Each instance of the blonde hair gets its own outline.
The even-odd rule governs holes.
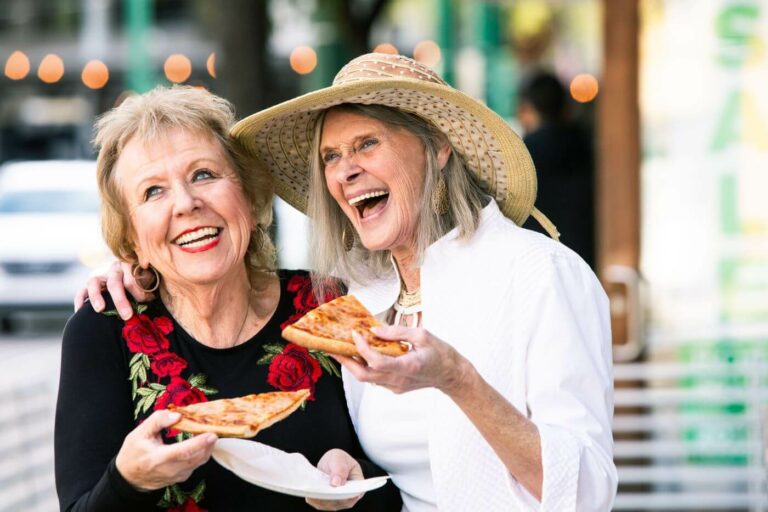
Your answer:
[[[119,105],[103,115],[96,121],[94,129],[94,143],[99,150],[97,161],[97,180],[102,201],[101,212],[102,234],[107,244],[118,259],[133,264],[139,262],[130,235],[130,219],[127,206],[115,178],[115,166],[125,145],[135,138],[146,143],[154,142],[160,136],[177,129],[210,136],[220,144],[224,154],[235,171],[256,223],[245,256],[246,267],[253,285],[263,274],[275,271],[275,248],[268,235],[268,229],[272,222],[272,208],[273,182],[270,174],[228,134],[234,122],[234,108],[228,101],[202,89],[185,86],[158,87],[144,94],[130,96]]]
[[[420,265],[428,247],[447,232],[456,226],[459,239],[466,240],[473,235],[478,225],[485,194],[453,146],[445,168],[439,169],[438,152],[449,141],[441,131],[423,118],[394,108],[380,105],[345,104],[327,110],[320,115],[315,126],[313,148],[310,160],[311,170],[308,209],[308,214],[314,223],[310,243],[314,271],[319,275],[315,279],[319,298],[324,296],[324,280],[321,276],[333,275],[362,284],[376,277],[384,276],[393,271],[389,251],[370,251],[356,243],[351,251],[345,251],[342,236],[345,229],[352,229],[351,223],[328,191],[325,180],[323,163],[319,153],[320,143],[325,115],[331,110],[340,110],[364,116],[381,122],[391,127],[405,130],[419,138],[424,147],[427,171],[415,236],[415,250],[416,260]],[[446,184],[449,207],[445,215],[436,215],[431,206],[431,198],[440,177],[441,171]]]

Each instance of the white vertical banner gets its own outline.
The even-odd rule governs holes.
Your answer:
[[[641,109],[643,132],[642,195],[642,248],[641,270],[650,284],[652,327],[665,337],[711,337],[705,333],[744,332],[764,327],[768,335],[768,0],[647,0],[642,3],[641,70]]]

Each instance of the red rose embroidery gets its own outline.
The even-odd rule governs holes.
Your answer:
[[[151,366],[152,372],[160,378],[167,377],[179,376],[188,365],[185,360],[174,353],[170,352],[164,352],[155,355],[152,361]]]
[[[295,322],[305,314],[311,310],[319,306],[319,304],[314,293],[311,279],[309,275],[293,275],[286,286],[287,290],[294,294],[293,303],[296,312],[280,325],[282,329]],[[336,298],[338,295],[332,288],[325,293],[324,302],[328,302]]]
[[[168,512],[207,512],[207,510],[202,508],[189,496],[186,501],[181,505],[173,507],[167,509]]]
[[[283,391],[295,391],[301,389],[309,389],[311,393],[309,400],[314,400],[315,384],[323,374],[320,365],[309,353],[307,349],[288,343],[280,354],[275,356],[269,366],[268,383],[273,386]]]
[[[154,321],[146,315],[142,314],[134,314],[130,319],[126,321],[122,331],[123,338],[126,340],[129,350],[134,353],[139,352],[150,355],[166,351],[169,347],[169,343],[165,335],[173,329],[169,319],[161,317]]]
[[[165,391],[158,397],[154,406],[154,410],[166,409],[171,403],[178,406],[182,406],[208,401],[203,392],[198,389],[192,387],[187,380],[177,376],[172,376],[170,382],[166,387]]]

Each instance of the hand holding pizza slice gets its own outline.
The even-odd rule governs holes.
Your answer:
[[[370,329],[382,325],[353,295],[345,295],[323,304],[311,311],[283,330],[282,336],[291,342],[309,349],[320,350],[332,354],[353,357],[360,357],[353,336],[354,331],[364,337],[370,347],[383,354],[390,356],[401,356],[409,351],[409,344],[400,341],[383,339],[375,335]]]

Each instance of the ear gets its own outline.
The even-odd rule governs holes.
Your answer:
[[[450,157],[452,152],[452,148],[449,143],[445,143],[438,151],[437,156],[438,167],[442,171],[445,167]]]

